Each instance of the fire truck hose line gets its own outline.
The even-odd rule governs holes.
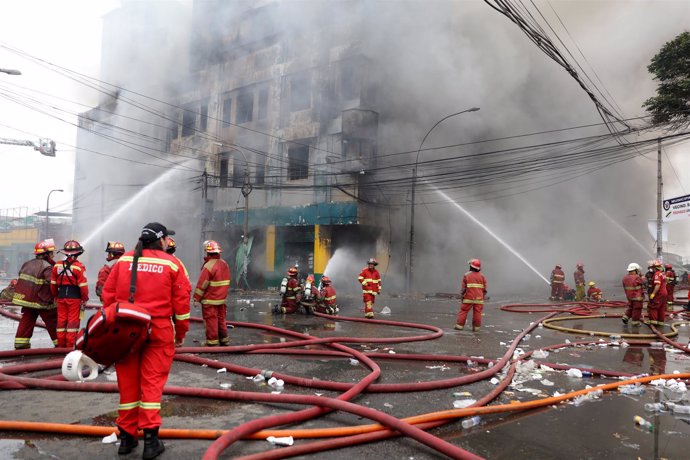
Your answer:
[[[444,335],[441,328],[424,324],[314,314],[332,321],[347,321],[429,331],[425,334],[395,337],[337,337],[319,338],[273,326],[255,323],[227,322],[234,327],[254,329],[288,338],[285,342],[216,347],[184,347],[176,349],[175,361],[221,369],[244,376],[269,375],[284,380],[287,385],[341,392],[336,398],[298,394],[274,394],[166,385],[163,394],[221,400],[276,404],[296,404],[310,407],[297,411],[255,419],[228,430],[161,428],[159,435],[164,438],[213,440],[203,458],[216,459],[237,440],[292,436],[299,439],[325,439],[241,457],[251,459],[283,458],[362,444],[399,436],[407,436],[449,457],[475,459],[480,457],[426,431],[458,419],[480,415],[515,412],[550,406],[598,390],[611,391],[623,385],[648,382],[658,379],[690,379],[690,373],[670,374],[636,377],[628,373],[538,361],[557,370],[578,369],[600,376],[625,379],[552,397],[508,404],[487,405],[505,390],[512,380],[518,362],[532,358],[532,352],[518,351],[519,343],[540,324],[547,328],[570,333],[624,337],[631,346],[651,346],[651,339],[659,339],[687,353],[689,349],[669,339],[678,334],[677,325],[687,321],[672,322],[671,332],[663,333],[651,326],[652,334],[627,334],[566,328],[552,323],[575,319],[619,318],[619,315],[591,315],[599,308],[623,308],[622,302],[571,302],[560,304],[538,305],[504,305],[502,310],[519,312],[535,311],[549,314],[525,327],[513,340],[499,359],[490,359],[453,355],[366,352],[351,348],[344,344],[390,344],[432,340]],[[488,379],[502,371],[506,373],[491,391],[468,408],[437,411],[400,419],[380,411],[350,402],[363,393],[410,392],[429,391],[460,386]],[[325,356],[337,359],[354,358],[369,371],[356,383],[305,378],[263,369],[242,366],[195,355],[200,354],[270,354],[304,356]],[[62,357],[71,350],[53,348],[1,351],[0,359],[57,356],[43,361],[0,366],[0,390],[35,388],[60,391],[118,393],[116,383],[92,382],[67,382],[60,374],[29,378],[26,373],[50,371],[61,367]],[[383,374],[376,360],[415,361],[453,363],[473,362],[486,365],[486,369],[457,377],[430,381],[399,383],[374,383]],[[116,427],[13,421],[0,421],[0,431],[29,431],[82,436],[105,436],[118,431]],[[335,410],[342,411],[372,420],[372,424],[346,427],[303,429],[274,429],[278,426],[298,424]],[[543,350],[602,344],[601,340],[588,340],[544,346]],[[15,320],[20,316],[0,308],[0,313]]]

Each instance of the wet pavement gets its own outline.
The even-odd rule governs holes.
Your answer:
[[[578,405],[565,403],[525,412],[481,416],[481,425],[464,430],[458,420],[430,432],[479,456],[492,459],[686,458],[690,437],[690,420],[665,412],[656,415],[644,411],[644,404],[664,397],[649,384],[644,393],[636,396],[607,391],[601,398],[588,399]],[[494,359],[501,357],[517,334],[526,326],[547,314],[501,312],[501,304],[544,301],[534,298],[493,297],[485,306],[482,332],[453,331],[458,305],[456,299],[406,299],[383,296],[377,300],[376,312],[388,305],[393,314],[376,318],[430,324],[444,329],[443,337],[430,341],[394,344],[352,344],[352,348],[362,351],[475,356]],[[608,345],[609,337],[570,334],[539,327],[518,346],[526,352],[566,341],[595,340],[598,344],[554,351],[539,361],[641,374],[654,373],[690,372],[690,356],[661,348]],[[72,393],[37,390],[0,391],[0,419],[112,426],[116,416],[117,394]],[[232,295],[228,314],[230,320],[274,325],[316,337],[390,337],[419,335],[422,331],[395,326],[347,322],[303,315],[274,316],[269,313],[270,294]],[[164,428],[226,429],[256,418],[305,408],[286,404],[265,404],[171,396],[164,396],[162,413]],[[140,458],[141,447],[129,456],[117,456],[117,446],[102,444],[101,439],[47,434],[4,432],[0,433],[0,458],[32,459],[53,458]],[[300,377],[355,383],[367,375],[367,368],[346,358],[261,354],[204,354],[205,357],[244,366],[272,370]],[[460,387],[413,393],[376,393],[360,395],[354,402],[401,418],[453,408],[453,401],[469,398],[479,399],[495,387],[487,380]],[[561,371],[542,370],[537,367],[523,376],[527,381],[512,386],[491,404],[523,402],[613,381],[617,379],[592,377],[574,378]],[[481,364],[403,361],[376,358],[383,374],[377,383],[416,382],[451,378],[474,373],[487,368]],[[400,438],[320,453],[310,458],[350,459],[357,458],[431,459],[444,457],[414,440]],[[230,389],[268,393],[273,389],[231,372],[218,374],[214,368],[175,362],[169,383],[173,385],[220,389],[230,384]],[[210,441],[168,440],[163,458],[201,458]],[[635,331],[624,328],[619,318],[574,319],[558,325],[617,333]],[[346,413],[336,412],[297,426],[301,428],[332,427],[366,424],[370,421]],[[281,336],[245,328],[231,330],[232,345],[281,342]],[[280,448],[263,441],[240,441],[224,453],[224,459]],[[16,321],[0,318],[0,349],[11,349]],[[339,298],[341,315],[361,317],[358,298]],[[286,385],[283,393],[337,395],[331,391]],[[203,341],[203,327],[195,322],[185,344],[192,347]],[[34,347],[51,345],[46,332],[37,328],[32,342]],[[655,424],[652,433],[636,426],[632,420],[638,414]],[[676,341],[687,345],[690,328],[682,325]],[[2,361],[1,366],[31,360]],[[100,375],[97,381],[107,381],[115,376]],[[609,314],[621,314],[621,309],[606,309]],[[468,392],[471,396],[453,396],[457,392]],[[310,442],[296,439],[297,444]]]

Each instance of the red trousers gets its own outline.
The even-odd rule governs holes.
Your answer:
[[[661,295],[656,295],[653,299],[648,302],[648,309],[649,319],[652,321],[664,322],[665,318],[666,304],[666,297]]]
[[[457,317],[456,324],[463,326],[465,325],[467,319],[468,313],[471,309],[473,311],[472,320],[473,327],[481,327],[481,321],[483,308],[483,304],[472,304],[462,302],[460,310]]]
[[[58,347],[62,347],[73,348],[78,333],[80,328],[80,319],[81,299],[67,298],[57,300],[57,335]]]
[[[133,352],[115,365],[117,373],[117,381],[120,394],[120,403],[116,422],[118,426],[129,434],[136,435],[138,429],[146,429],[159,427],[162,423],[160,412],[162,392],[171,368],[175,351],[174,338],[174,330],[172,322],[169,318],[153,318],[149,339],[140,349]]]
[[[668,305],[670,303],[671,305],[674,301],[674,286],[672,285],[667,285],[667,298],[666,300]]]
[[[373,304],[375,303],[376,296],[372,294],[367,293],[363,293],[363,298],[365,313],[372,313],[374,312],[373,308]]]
[[[57,308],[46,309],[42,309],[26,307],[22,307],[21,311],[22,316],[19,322],[14,345],[15,349],[26,349],[31,348],[30,340],[33,334],[34,329],[38,316],[42,319],[51,338],[56,347],[58,343],[56,330],[57,320]]]
[[[633,321],[640,321],[642,313],[643,301],[628,301],[628,306],[624,315],[629,318]]]
[[[281,304],[281,309],[282,307],[284,313],[286,313],[290,314],[294,313],[298,310],[299,306],[297,300],[295,299],[291,299],[283,298]]]
[[[563,284],[561,283],[555,283],[551,285],[551,297],[555,299],[562,299],[563,297]]]
[[[226,316],[227,310],[226,305],[202,305],[202,315],[205,324],[206,346],[228,345],[229,343],[226,320]]]

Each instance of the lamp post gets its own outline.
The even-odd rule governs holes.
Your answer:
[[[477,107],[473,107],[468,109],[448,115],[436,122],[427,132],[423,138],[418,149],[414,166],[411,193],[411,207],[410,220],[409,243],[409,261],[406,279],[406,292],[411,292],[413,285],[414,263],[414,235],[416,186],[417,180],[419,155],[427,138],[436,127],[444,121],[452,117],[465,113],[478,111],[481,109]]]
[[[49,207],[50,197],[53,192],[64,192],[64,190],[62,189],[54,189],[49,192],[49,193],[47,197],[46,208],[45,230],[45,239],[49,237]]]

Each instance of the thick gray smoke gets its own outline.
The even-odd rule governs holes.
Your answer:
[[[282,1],[263,27],[282,32],[291,53],[326,55],[344,28],[351,28],[352,44],[337,48],[366,57],[365,83],[375,93],[379,117],[378,154],[412,151],[411,155],[382,157],[378,166],[408,165],[399,169],[400,177],[411,176],[416,151],[427,130],[446,115],[476,106],[482,110],[448,119],[429,136],[424,148],[466,143],[601,122],[591,101],[572,78],[531,43],[515,25],[480,1]],[[569,274],[577,262],[584,261],[589,279],[618,280],[629,261],[644,262],[654,250],[646,229],[646,220],[655,217],[655,163],[641,157],[539,190],[540,182],[501,194],[501,182],[486,187],[448,191],[451,195],[547,276],[556,262]],[[627,118],[642,115],[641,103],[655,92],[645,65],[662,44],[683,30],[690,8],[688,2],[572,2],[551,2],[587,59],[576,53],[575,57],[592,74],[586,61],[592,64],[604,85]],[[421,182],[417,193],[415,284],[420,292],[456,291],[468,258],[481,257],[491,287],[504,291],[524,290],[533,286],[546,290],[545,284],[516,257]],[[150,10],[165,33],[165,42],[143,35],[136,43],[136,60],[127,55],[109,67],[104,80],[165,99],[187,83],[188,10],[174,8],[178,16],[171,19],[167,1],[164,8]],[[136,205],[104,240],[121,238],[131,245],[140,225],[152,219],[183,228],[181,247],[195,246],[199,229],[199,209],[179,214],[179,195],[171,195],[169,188],[147,207]],[[388,228],[392,242],[388,284],[398,288],[402,285],[408,239],[410,193],[380,186],[381,201],[393,203],[391,224],[384,209],[378,224]],[[227,28],[234,18],[254,7],[274,2],[211,2],[193,11],[208,15],[208,27],[195,33],[217,36],[216,48],[203,50],[206,57],[218,56],[227,44],[220,37],[233,35]],[[603,126],[524,139],[421,152],[419,161],[605,133]],[[88,171],[90,183],[152,181],[158,170],[95,158]],[[92,148],[131,158],[142,158],[139,153],[99,140]],[[260,133],[243,133],[243,143],[269,149],[270,143]],[[197,200],[182,172],[174,189],[192,201]],[[113,189],[113,207],[136,192]],[[558,24],[547,3],[536,2],[553,25]],[[82,218],[89,221],[85,233],[98,223],[98,211]],[[575,54],[577,49],[560,27],[559,33]],[[132,110],[118,101],[116,110],[124,115]],[[420,180],[433,171],[422,165],[419,169]],[[147,132],[139,123],[128,128],[138,133]],[[631,233],[625,236],[611,219]],[[142,17],[124,19],[141,23]],[[477,201],[498,194],[501,198]],[[146,118],[137,110],[134,118]]]

